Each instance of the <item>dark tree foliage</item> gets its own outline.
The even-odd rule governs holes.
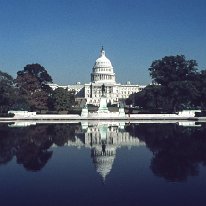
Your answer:
[[[53,81],[51,77],[47,72],[45,68],[39,64],[30,64],[26,66],[25,65],[24,70],[20,71],[17,72],[17,75],[16,82],[22,96],[29,103],[30,109],[30,110],[35,111],[48,110],[48,100],[50,96],[52,91],[50,87],[46,84]]]
[[[197,78],[196,76],[196,86],[200,92],[200,97],[198,101],[200,105],[203,110],[206,110],[206,70],[202,70],[198,76]]]
[[[13,94],[15,93],[14,89],[15,91],[13,80],[13,78],[9,75],[8,74],[1,71],[0,72],[0,113],[2,113],[7,112],[12,105],[13,103]]]
[[[27,74],[29,74],[34,77],[36,77],[37,81],[42,85],[43,84],[50,83],[52,82],[52,78],[48,73],[46,69],[42,66],[40,64],[36,63],[37,64],[29,64],[24,67],[24,70],[20,71],[17,72],[17,76],[23,76]]]
[[[13,79],[14,78],[10,75],[4,72],[0,71],[0,79],[1,85],[5,85],[8,86],[8,85],[12,86],[14,84]]]
[[[17,108],[20,110],[23,106],[23,104],[22,103],[20,107],[20,102],[23,103],[24,101],[24,107],[26,107],[27,103],[23,97],[19,94],[19,91],[15,84],[13,77],[8,74],[1,71],[0,72],[0,113],[7,113],[9,109],[10,110]]]
[[[132,104],[132,100],[128,98],[128,99],[125,100],[125,104],[129,106],[130,105]]]
[[[49,103],[50,101],[50,108],[56,111],[67,111],[75,104],[75,100],[74,91],[69,91],[66,89],[61,88],[57,88],[57,89],[53,91]]]
[[[203,81],[204,72],[201,73],[197,72],[197,64],[195,60],[186,60],[183,55],[178,55],[176,56],[167,56],[160,60],[155,60],[149,69],[153,81],[153,85],[149,85],[140,92],[131,96],[130,99],[133,99],[134,104],[142,108],[150,111],[153,110],[169,112],[174,112],[185,109],[189,109],[200,108],[200,103],[205,101],[200,99],[204,99],[204,91],[203,87],[205,87]]]
[[[133,99],[138,106],[147,110],[153,111],[157,111],[160,109],[164,110],[164,109],[168,108],[169,111],[170,102],[167,103],[164,108],[162,108],[163,102],[166,102],[165,96],[166,98],[167,93],[165,89],[166,88],[161,88],[157,85],[148,85],[147,87],[140,92],[137,93],[133,95]]]
[[[166,56],[160,60],[155,60],[152,64],[150,68],[149,67],[150,74],[154,82],[155,83],[166,86],[172,82],[188,81],[191,80],[192,76],[196,74],[197,72],[197,62],[194,60],[186,60],[184,55],[178,55],[176,56]]]

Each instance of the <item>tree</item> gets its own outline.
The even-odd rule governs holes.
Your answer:
[[[125,104],[129,106],[132,104],[132,100],[129,98],[128,97],[125,101]]]
[[[11,109],[15,102],[15,100],[17,96],[16,91],[17,93],[15,86],[13,77],[10,75],[1,71],[0,72],[0,113],[6,113]]]
[[[149,69],[150,73],[150,75],[152,78],[154,83],[156,83],[162,85],[168,86],[168,84],[174,81],[188,81],[192,79],[193,76],[197,74],[197,62],[194,60],[186,60],[184,55],[179,55],[175,56],[166,56],[160,60],[156,60],[152,62],[152,64]]]
[[[36,77],[36,78],[40,85],[50,83],[52,82],[52,78],[48,73],[46,69],[42,66],[40,64],[36,63],[37,64],[29,64],[24,67],[24,70],[20,71],[17,72],[17,77],[20,77],[26,75],[24,74],[29,74],[34,77]]]
[[[38,81],[36,77],[29,73],[25,73],[25,74],[17,76],[16,82],[18,87],[20,90],[22,95],[27,96],[29,99],[29,96],[33,95],[35,92],[41,89],[41,85]]]
[[[1,113],[6,111],[7,109],[8,111],[8,107],[10,104],[10,92],[12,88],[13,78],[9,75],[8,74],[1,71],[0,72],[0,111]]]
[[[52,89],[46,84],[53,81],[51,77],[47,72],[45,68],[39,64],[28,64],[30,65],[26,65],[22,71],[18,71],[17,74],[16,82],[21,94],[29,103],[30,108],[32,111],[35,110],[39,110],[39,111],[48,109],[48,101],[50,94],[51,96]]]
[[[54,110],[59,111],[65,111],[69,110],[72,106],[73,105],[74,105],[75,100],[74,95],[74,91],[69,91],[66,89],[61,88],[57,88],[57,89],[53,91],[50,101],[50,108],[51,106]]]
[[[186,60],[183,55],[178,55],[176,56],[167,56],[159,60],[154,61],[149,69],[154,85],[150,85],[145,88],[139,93],[135,95],[135,104],[145,109],[156,109],[166,111],[173,111],[175,112],[184,109],[189,109],[198,107],[198,103],[200,96],[200,91],[197,86],[199,85],[197,78],[200,75],[197,71],[197,64],[195,60]]]
[[[167,96],[168,94],[166,89],[164,86],[156,85],[148,85],[141,91],[137,93],[132,94],[130,97],[132,100],[134,105],[145,110],[149,112],[158,112],[162,111],[165,112],[172,111],[172,103],[168,97]]]
[[[205,110],[206,108],[206,70],[202,70],[199,75],[200,76],[196,77],[196,86],[200,92],[200,97],[198,103],[200,104],[201,108]]]

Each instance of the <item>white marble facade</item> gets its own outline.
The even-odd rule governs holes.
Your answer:
[[[102,46],[99,58],[96,60],[94,65],[92,69],[91,78],[91,82],[86,84],[82,84],[79,82],[75,83],[77,84],[71,85],[62,86],[55,84],[49,84],[49,85],[52,89],[56,89],[56,88],[60,87],[70,90],[68,91],[74,90],[76,95],[76,101],[82,102],[86,102],[87,104],[91,104],[99,106],[100,102],[100,99],[102,95],[102,86],[104,83],[105,89],[105,94],[107,101],[107,103],[114,104],[119,104],[119,102],[129,97],[129,95],[138,92],[142,90],[145,86],[139,85],[134,85],[129,82],[129,81],[125,84],[116,83],[116,80],[114,70],[111,61],[107,58],[104,50]]]

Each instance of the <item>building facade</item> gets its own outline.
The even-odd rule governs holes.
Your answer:
[[[75,91],[75,95],[76,101],[80,102],[85,102],[86,104],[90,104],[98,106],[100,102],[100,99],[103,94],[102,88],[104,84],[104,95],[106,96],[108,105],[109,104],[117,104],[127,98],[132,94],[140,91],[146,86],[140,85],[134,85],[129,82],[129,81],[125,84],[121,84],[116,82],[116,79],[114,70],[111,62],[106,56],[103,47],[101,48],[99,59],[98,57],[92,69],[91,77],[91,81],[90,82],[86,84],[82,84],[79,82],[73,85],[62,86],[55,84],[49,84],[50,87],[54,90],[59,87],[61,87],[69,90],[70,92],[71,90]]]

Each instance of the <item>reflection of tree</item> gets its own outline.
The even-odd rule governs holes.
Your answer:
[[[41,169],[46,165],[47,161],[51,158],[52,154],[52,152],[50,151],[45,151],[40,149],[34,145],[28,145],[28,148],[23,149],[25,150],[20,150],[20,151],[17,155],[17,163],[19,164],[23,164],[24,166],[27,170],[36,171]]]
[[[168,180],[173,181],[181,181],[186,180],[187,176],[193,176],[198,175],[198,164],[195,162],[191,161],[188,157],[184,156],[182,156],[179,154],[172,154],[169,152],[162,151],[158,153],[157,153],[153,159],[152,160],[151,164],[151,168],[155,175],[160,176],[162,176]]]
[[[8,130],[6,125],[2,125],[0,128],[0,164],[4,164],[10,161],[11,159],[12,161],[13,156],[15,153],[15,142],[12,136],[12,135],[9,134]]]
[[[36,171],[41,169],[45,166],[47,162],[52,156],[52,151],[47,151],[54,143],[57,145],[64,145],[70,138],[74,140],[75,126],[68,125],[41,125],[29,127],[17,128],[8,128],[7,125],[0,125],[0,164],[4,164],[10,161],[15,155],[18,164],[22,164],[26,169],[32,171]]]
[[[77,125],[63,124],[59,124],[55,125],[52,125],[50,129],[49,128],[49,132],[52,137],[54,143],[59,146],[63,146],[67,141],[68,143],[68,140],[70,140],[74,141],[75,139],[75,126]]]
[[[153,152],[154,156],[151,162],[151,168],[155,175],[163,177],[170,181],[182,181],[186,180],[188,176],[198,175],[198,167],[201,162],[204,166],[206,162],[206,140],[204,136],[206,130],[205,126],[200,127],[198,128],[180,127],[177,125],[172,124],[164,125],[154,124],[148,125],[134,125],[127,128],[131,133],[132,135],[136,136],[145,142],[148,148]]]
[[[31,128],[25,128],[27,131],[26,136],[22,137],[18,142],[18,146],[19,148],[16,153],[17,161],[18,164],[23,164],[26,169],[29,170],[34,170],[32,171],[40,170],[47,163],[48,159],[52,156],[52,152],[47,151],[50,147],[52,145],[52,141],[47,134],[47,125],[40,125],[42,126],[38,126]]]

